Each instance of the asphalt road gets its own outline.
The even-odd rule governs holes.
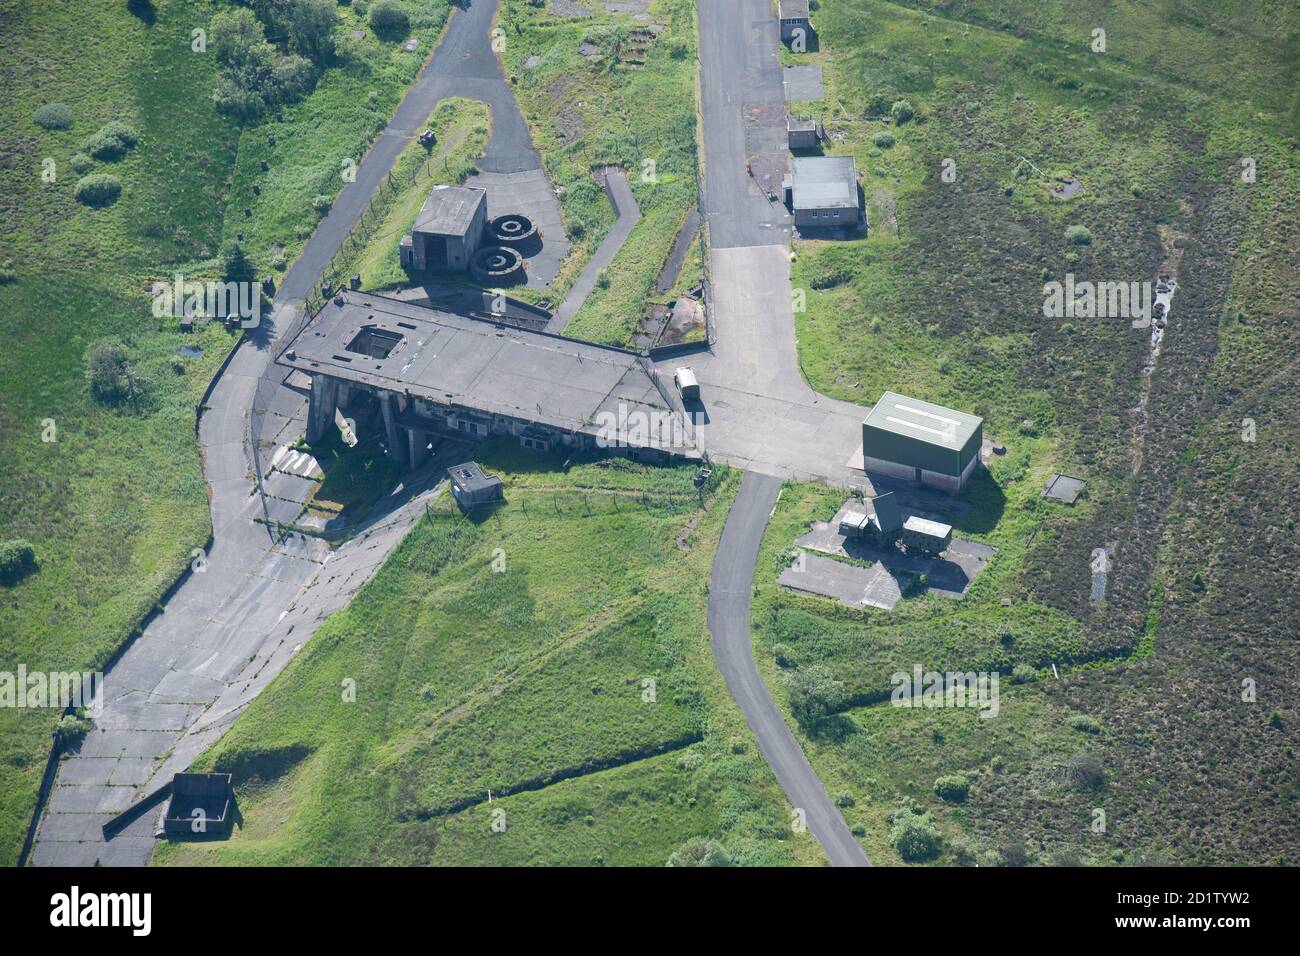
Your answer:
[[[103,711],[76,756],[62,760],[29,857],[33,865],[147,865],[154,847],[152,810],[106,841],[100,827],[118,813],[149,796],[223,733],[238,714],[279,672],[329,614],[342,607],[377,568],[427,504],[432,482],[413,475],[363,533],[332,552],[320,541],[295,536],[277,542],[257,520],[264,513],[255,494],[249,441],[251,421],[264,453],[301,435],[306,402],[303,391],[285,384],[270,364],[279,340],[294,326],[302,305],[400,153],[442,98],[452,95],[485,100],[492,109],[492,132],[481,167],[498,173],[540,168],[524,123],[490,46],[489,33],[498,0],[479,0],[456,10],[437,50],[359,166],[356,181],[347,184],[280,285],[272,311],[236,350],[212,387],[199,421],[199,441],[210,498],[213,536],[201,573],[190,573],[104,677]],[[303,486],[277,474],[267,481],[270,508],[296,515]]]
[[[830,800],[763,683],[753,657],[749,627],[754,570],[763,534],[784,475],[847,484],[863,483],[862,473],[849,467],[867,409],[822,397],[807,385],[799,368],[793,318],[788,251],[789,221],[782,206],[771,204],[750,173],[751,168],[777,174],[785,163],[784,94],[778,51],[778,26],[769,0],[699,0],[699,16],[705,181],[701,207],[710,229],[714,317],[718,340],[710,353],[689,358],[701,381],[705,425],[696,429],[710,455],[747,469],[714,558],[707,615],[715,658],[727,684],[792,806],[803,811],[809,828],[834,866],[866,866],[872,863]],[[672,366],[660,366],[660,374],[671,374]]]
[[[804,812],[807,825],[833,866],[870,866],[870,860],[829,798],[775,705],[758,672],[752,652],[750,633],[750,606],[756,558],[767,520],[776,502],[782,484],[779,478],[748,472],[726,522],[712,570],[709,596],[708,619],[714,655],[732,696],[744,714],[757,742],[793,808]]]

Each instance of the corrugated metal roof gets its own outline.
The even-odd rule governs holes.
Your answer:
[[[856,170],[853,158],[849,156],[831,156],[827,157],[795,157],[793,162],[792,183],[794,208],[798,210],[857,207],[858,203]]]
[[[878,429],[948,449],[961,449],[982,424],[980,417],[886,391],[867,416],[865,424]]]

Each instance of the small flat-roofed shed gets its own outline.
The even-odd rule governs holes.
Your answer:
[[[803,156],[793,158],[792,171],[787,180],[787,197],[796,227],[820,227],[858,224],[861,217],[856,167],[852,156]]]
[[[461,509],[467,511],[475,507],[504,499],[503,483],[499,476],[487,476],[476,462],[468,462],[450,467],[447,472],[454,497]]]

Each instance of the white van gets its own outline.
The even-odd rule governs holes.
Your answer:
[[[684,401],[698,401],[700,396],[700,387],[694,372],[690,367],[685,366],[676,370],[674,374],[674,381]]]

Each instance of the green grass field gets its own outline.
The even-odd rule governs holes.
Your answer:
[[[591,17],[561,18],[523,0],[505,0],[499,18],[505,41],[502,60],[551,181],[561,190],[561,205],[573,249],[555,284],[557,292],[565,291],[615,221],[611,205],[592,177],[592,170],[604,166],[623,166],[643,216],[607,270],[609,282],[598,284],[566,330],[573,337],[616,345],[628,344],[654,295],[654,285],[685,217],[698,200],[695,132],[695,19],[691,0],[653,0],[647,9],[652,22],[666,26],[656,35],[629,14],[605,12],[595,3]]]
[[[960,606],[937,597],[907,599],[892,612],[854,611],[775,588],[779,555],[814,517],[825,521],[843,499],[819,489],[789,487],[765,540],[754,621],[759,660],[783,704],[790,667],[824,664],[846,685],[847,708],[824,726],[797,729],[828,790],[855,798],[845,814],[875,858],[897,863],[885,815],[909,798],[932,813],[945,840],[940,862],[1294,862],[1298,849],[1280,808],[1298,785],[1282,735],[1264,730],[1265,707],[1243,709],[1231,673],[1268,664],[1285,628],[1244,607],[1234,624],[1213,609],[1288,563],[1247,542],[1279,521],[1276,510],[1256,504],[1265,464],[1293,475],[1277,436],[1257,452],[1236,435],[1247,409],[1278,408],[1276,389],[1294,377],[1294,323],[1286,318],[1288,244],[1279,238],[1295,215],[1296,10],[1273,4],[936,3],[847,0],[813,12],[820,43],[810,54],[781,53],[784,64],[822,63],[826,97],[800,107],[826,124],[832,153],[855,156],[871,223],[869,238],[850,242],[797,240],[793,282],[807,306],[795,315],[802,367],[814,388],[868,404],[887,388],[975,412],[1009,450],[975,497],[998,488],[1005,500],[954,521],[956,536],[993,543],[1000,551]],[[1177,270],[1172,324],[1151,386],[1144,385],[1147,340],[1124,317],[1067,321],[1043,317],[1043,284],[1049,280],[1142,281]],[[984,721],[967,712],[901,710],[877,703],[892,670],[929,669],[1002,670],[1003,715]],[[1106,541],[1119,546],[1104,609],[1087,603],[1090,551]],[[1055,470],[1087,479],[1088,496],[1072,509],[1042,502],[1037,493]],[[1093,793],[1069,785],[1067,762],[1084,748],[1100,754],[1107,782]],[[950,806],[931,790],[935,777],[959,771],[973,783],[967,802]],[[1211,532],[1208,515],[1236,509],[1253,530],[1230,543]],[[1209,823],[1188,804],[1188,789],[1208,804],[1230,789],[1235,813]],[[1256,773],[1241,764],[1244,752],[1261,753],[1270,783],[1246,795],[1231,782]],[[1272,687],[1277,727],[1290,726],[1289,679]],[[1040,682],[1012,686],[1007,673],[1018,662],[1039,668]],[[1161,733],[1140,715],[1175,710],[1182,715]],[[1085,712],[1099,720],[1100,734],[1077,730],[1070,722]],[[1270,171],[1251,184],[1241,177],[1245,158]],[[1235,840],[1232,819],[1257,821],[1250,839]],[[1091,231],[1091,243],[1071,244],[1065,231],[1076,224]],[[890,116],[896,101],[907,100],[916,115],[905,123]],[[1091,831],[1093,807],[1110,813],[1105,834]],[[1235,670],[1218,658],[1225,638],[1240,656]],[[1075,178],[1083,190],[1064,200],[1053,193]],[[1095,27],[1106,30],[1106,50],[1092,50]]]
[[[41,569],[0,593],[0,670],[81,670],[102,665],[133,631],[208,539],[210,520],[194,433],[196,405],[235,338],[212,326],[182,337],[175,319],[153,317],[149,295],[152,282],[180,273],[193,280],[216,277],[220,245],[240,233],[262,274],[293,259],[318,219],[311,198],[338,192],[343,159],[359,157],[417,71],[447,16],[446,0],[411,0],[406,4],[420,49],[412,54],[374,39],[357,11],[339,6],[337,58],[308,98],[244,130],[216,112],[212,97],[216,72],[213,53],[192,52],[191,31],[228,5],[184,0],[155,0],[153,23],[147,25],[118,0],[41,7],[3,0],[1,47],[13,79],[0,106],[0,209],[7,226],[0,238],[0,328],[8,344],[0,358],[0,539],[24,538],[34,543]],[[14,863],[26,831],[57,714],[52,710],[0,712],[0,863]],[[109,336],[122,340],[145,387],[143,401],[117,410],[93,401],[85,384],[83,354],[90,343]],[[111,120],[127,124],[138,141],[119,161],[92,161],[84,173],[111,174],[122,182],[118,200],[97,210],[76,202],[74,158],[94,133]],[[68,129],[46,129],[32,121],[40,106],[66,104],[74,120]],[[177,354],[182,344],[203,349],[198,357]]]
[[[817,859],[816,843],[790,832],[784,800],[714,667],[705,620],[708,570],[739,476],[723,470],[703,496],[693,488],[691,466],[655,469],[620,460],[577,465],[564,473],[553,458],[497,442],[479,449],[478,460],[506,481],[506,505],[468,521],[444,494],[349,607],[332,617],[296,659],[199,763],[236,773],[242,828],[225,844],[168,845],[158,852],[156,863],[594,864],[663,865],[674,848],[695,835],[718,839],[737,863],[778,864]],[[497,812],[504,812],[505,832],[491,828]],[[350,681],[356,701],[343,699]]]

